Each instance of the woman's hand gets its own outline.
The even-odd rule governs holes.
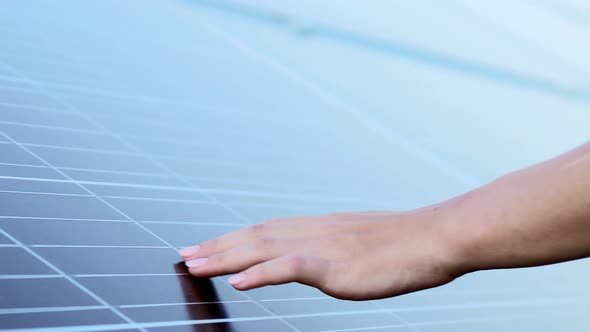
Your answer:
[[[237,289],[244,290],[270,285],[297,282],[313,286],[334,297],[352,300],[364,300],[388,297],[445,284],[462,274],[441,222],[439,207],[435,207],[402,213],[386,212],[342,213],[318,217],[309,217],[277,219],[236,231],[194,247],[185,248],[180,252],[191,274],[200,277],[210,277],[238,273],[228,281]]]
[[[230,279],[230,283],[240,290],[295,281],[316,287],[328,294],[342,299],[361,300],[389,297],[444,284],[465,273],[480,270],[534,266],[590,257],[590,142],[565,154],[545,162],[505,176],[487,185],[437,205],[404,213],[383,212],[345,213],[325,216],[274,220],[247,228],[181,251],[191,274],[202,278],[241,272]]]

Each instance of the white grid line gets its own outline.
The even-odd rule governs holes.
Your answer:
[[[58,274],[38,274],[34,275],[0,275],[0,280],[12,280],[17,279],[15,280],[26,279],[46,279],[59,278],[63,278],[63,276]],[[17,245],[16,248],[21,248],[21,247]]]
[[[26,164],[12,163],[0,162],[0,165],[9,166],[26,167],[35,168],[39,168],[48,169],[50,168],[44,165],[32,165]],[[12,144],[10,142],[6,142],[2,141],[0,144],[4,144],[4,143],[8,144]]]
[[[56,168],[67,171],[77,171],[90,173],[122,175],[141,176],[168,179],[174,178],[171,174],[135,171],[110,170],[75,167],[68,167],[56,166]],[[218,178],[209,178],[186,175],[182,175],[183,178],[188,180],[213,182],[222,184],[237,185],[259,185],[258,183],[254,182],[236,180],[232,179]],[[308,193],[312,197],[315,195],[329,199],[362,203],[374,203],[374,201],[368,201],[342,196],[340,197],[328,192],[321,188],[304,187],[305,190],[314,190],[318,192],[318,194]],[[50,169],[48,166],[42,165],[34,165],[18,163],[10,163],[0,162],[0,165],[35,168]],[[303,197],[307,197],[308,194],[283,192],[275,192],[280,195],[297,195]],[[281,183],[266,183],[267,187],[276,186],[281,186]],[[9,142],[0,141],[0,144],[12,144]],[[24,179],[28,179],[28,177],[23,177]],[[103,181],[108,183],[110,181]],[[254,190],[251,192],[258,192]]]
[[[29,247],[40,248],[121,248],[125,249],[129,248],[134,249],[168,249],[168,246],[160,246],[138,245],[83,245],[53,244],[30,244]]]
[[[57,312],[77,311],[90,310],[94,310],[107,309],[108,311],[108,306],[74,306],[70,307],[52,307],[30,308],[20,308],[0,309],[0,315],[5,314],[19,314],[34,313]]]
[[[95,130],[74,128],[69,127],[65,127],[50,125],[46,125],[27,123],[14,121],[10,121],[0,120],[0,124],[8,125],[12,126],[33,128],[38,129],[46,129],[58,131],[72,132],[77,133],[87,134],[93,136],[97,136],[110,137],[110,136]]]
[[[145,277],[172,276],[186,276],[190,274],[186,273],[143,273],[145,274],[137,273],[124,273],[120,274],[76,274],[72,276],[79,278],[109,278],[132,277]],[[167,246],[161,249],[169,249]]]
[[[215,304],[238,303],[250,303],[254,305],[253,301],[247,300],[230,300],[226,301],[222,301],[200,302],[188,302],[172,303],[150,304],[144,304],[122,305],[117,306],[122,309],[135,308],[143,308],[156,307],[179,306],[201,305],[210,304]]]
[[[3,190],[0,190],[0,194],[1,193],[23,194],[36,195],[59,196],[63,196],[82,197],[92,197],[91,195],[68,193],[44,192],[30,191]]]
[[[25,219],[32,221],[39,220],[44,221],[42,220],[65,221],[79,221],[83,222],[85,221],[92,222],[120,222],[129,223],[129,220],[107,219],[103,219],[81,218],[73,218],[51,217],[34,217],[12,216],[6,216],[0,215],[0,219],[12,220],[16,220]]]
[[[73,112],[69,111],[65,111],[60,109],[43,106],[29,105],[17,103],[11,103],[3,101],[0,101],[0,106],[19,108],[28,109],[30,110],[41,111],[57,113],[66,114],[73,114]]]
[[[94,115],[102,118],[106,118],[122,122],[127,121],[137,126],[142,125],[156,126],[163,129],[178,130],[178,129],[189,130],[193,129],[184,122],[166,122],[161,119],[138,118],[129,115],[100,113]],[[158,143],[174,143],[195,148],[208,149],[218,149],[224,147],[226,143],[209,142],[209,144],[205,144],[201,141],[197,142],[188,139],[172,138],[162,138],[134,133],[127,133],[125,137]],[[51,125],[45,125],[26,122],[10,121],[2,121],[5,125],[20,126],[70,132],[85,133],[91,135],[101,135],[107,137],[114,137],[113,134],[105,133],[90,129],[84,129]],[[28,104],[5,103],[5,106],[16,107],[22,106],[21,108],[29,109],[36,112],[65,114],[79,116],[79,114],[72,112],[57,112],[53,110],[30,109]],[[236,142],[241,142],[239,140],[248,136],[237,136],[240,132],[228,131],[223,134],[229,135]],[[253,146],[251,150],[261,153],[270,152],[271,150],[262,146]],[[213,135],[216,133],[206,131],[205,135]],[[0,107],[4,104],[0,102]]]
[[[164,155],[160,154],[118,150],[99,148],[79,147],[37,143],[25,142],[20,145],[36,148],[41,148],[54,150],[71,151],[85,152],[110,155],[115,156],[140,157],[146,158],[156,165],[162,162],[158,160],[184,161],[198,163],[205,165],[239,168],[247,170],[274,170],[278,168],[276,166],[268,166],[265,164],[249,164],[228,162],[210,159],[171,155]],[[179,179],[184,176],[178,175]],[[116,136],[111,136],[114,138],[119,138]]]
[[[134,223],[130,220],[102,219],[96,219],[86,218],[82,219],[78,218],[46,217],[33,216],[29,217],[17,216],[6,216],[0,215],[0,220],[12,220],[16,221],[21,220],[26,220],[30,222],[50,220],[48,221],[68,221],[91,222],[104,222],[127,223]],[[175,224],[182,225],[205,226],[218,226],[219,228],[232,227],[242,227],[250,224],[244,223],[235,223],[213,222],[184,221],[176,220],[135,220],[135,222],[145,224]]]
[[[66,183],[86,185],[93,185],[109,187],[119,187],[168,191],[173,191],[192,192],[202,194],[206,193],[265,198],[275,198],[299,200],[308,200],[314,203],[321,201],[339,203],[375,204],[379,202],[359,201],[350,199],[311,194],[288,193],[261,191],[256,191],[229,189],[205,188],[196,189],[195,187],[187,186],[164,185],[131,183],[100,181],[78,180],[74,179],[70,176],[64,179],[54,178],[22,177],[24,176],[0,176],[1,179],[61,183]],[[249,206],[249,203],[237,203],[237,205],[242,205]],[[134,196],[116,196],[122,198],[131,198]],[[64,168],[58,167],[54,169],[62,170]],[[143,197],[147,200],[152,199],[149,197]],[[141,199],[142,197],[135,197],[133,198]],[[207,203],[204,200],[200,203]],[[210,201],[209,204],[215,204]]]

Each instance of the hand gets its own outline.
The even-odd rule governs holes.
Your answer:
[[[263,286],[297,282],[316,287],[327,294],[341,299],[364,300],[388,297],[437,286],[449,282],[462,274],[454,260],[452,251],[442,229],[442,223],[437,219],[439,207],[403,213],[384,212],[342,213],[318,217],[287,218],[273,220],[236,231],[194,247],[185,248],[180,252],[191,274],[200,277],[211,277],[240,272],[228,280],[238,290],[246,290]]]
[[[343,213],[317,217],[279,219],[252,226],[181,251],[191,274],[201,277],[209,277],[240,272],[229,280],[240,291],[268,285],[297,282],[313,286],[334,297],[352,300],[363,300],[389,297],[444,284],[466,273],[479,270],[534,266],[590,257],[590,204],[590,142],[551,160],[502,177],[484,186],[434,206],[403,213],[385,212]]]

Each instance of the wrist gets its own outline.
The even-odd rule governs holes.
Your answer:
[[[415,236],[419,237],[420,248],[429,258],[430,264],[433,269],[447,275],[452,279],[457,278],[467,273],[473,272],[477,270],[476,266],[473,263],[472,254],[473,240],[471,235],[472,231],[466,229],[465,219],[459,216],[460,209],[456,202],[449,201],[412,211],[406,215],[410,224],[418,224],[419,233]]]
[[[475,206],[477,192],[470,192],[453,199],[436,205],[433,219],[435,222],[435,228],[438,234],[439,245],[444,263],[450,271],[458,277],[462,275],[480,270],[486,268],[481,264],[486,260],[483,259],[486,249],[487,237],[489,230],[486,229],[486,222],[474,212],[478,210]]]

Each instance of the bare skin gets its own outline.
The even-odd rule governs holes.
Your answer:
[[[439,204],[407,212],[382,211],[358,213],[340,213],[317,217],[305,217],[278,219],[249,227],[183,250],[181,254],[191,274],[200,277],[210,277],[238,273],[228,280],[236,289],[246,290],[269,285],[297,282],[316,287],[327,294],[341,299],[364,300],[390,297],[445,284],[465,274],[479,270],[535,266],[582,258],[590,256],[590,142],[551,160],[504,176],[485,186]]]

